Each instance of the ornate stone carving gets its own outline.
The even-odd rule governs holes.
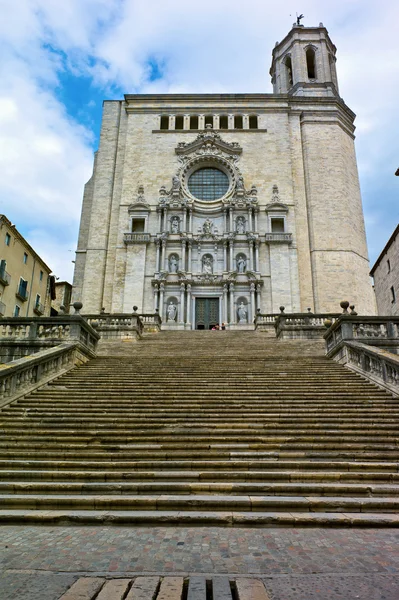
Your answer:
[[[169,259],[169,269],[170,273],[176,273],[178,272],[179,262],[179,258],[177,254],[172,254]]]
[[[129,205],[128,210],[129,213],[134,212],[138,210],[141,211],[144,209],[148,212],[151,210],[149,204],[146,202],[144,194],[144,186],[140,185],[138,188],[136,200],[131,204]]]
[[[248,321],[248,313],[246,307],[243,302],[241,302],[238,307],[237,311],[239,322],[240,323],[247,323]]]
[[[241,274],[245,273],[247,265],[247,261],[245,255],[243,254],[238,254],[236,258],[237,270],[238,273]]]
[[[211,255],[207,254],[205,254],[202,258],[202,272],[208,274],[212,274],[213,272],[213,259]]]
[[[246,221],[245,217],[241,216],[238,216],[236,219],[236,232],[239,234],[244,234],[246,230]]]
[[[203,233],[209,235],[213,233],[213,229],[214,225],[213,221],[208,218],[204,221],[204,223],[202,229]]]
[[[180,232],[180,218],[177,216],[175,216],[171,218],[171,232],[172,234],[176,234]]]
[[[171,301],[170,302],[167,308],[167,320],[170,321],[175,321],[176,319],[177,312],[177,308],[175,304]]]

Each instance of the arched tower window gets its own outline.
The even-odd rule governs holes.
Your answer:
[[[311,79],[316,79],[316,69],[315,52],[314,48],[310,46],[306,50],[306,59],[308,78]]]
[[[210,125],[213,127],[213,116],[211,115],[206,115],[205,118],[205,126]]]
[[[243,119],[242,115],[235,115],[234,118],[234,128],[237,129],[243,129]]]
[[[194,115],[191,115],[190,120],[190,129],[198,130],[198,116]]]
[[[257,115],[250,115],[249,118],[249,129],[258,129],[258,119]]]
[[[219,125],[220,129],[228,129],[228,116],[226,115],[221,115],[219,121]]]
[[[287,84],[287,88],[291,87],[293,84],[293,80],[292,63],[291,56],[287,56],[284,62],[285,66],[286,78]]]
[[[183,129],[184,127],[184,117],[180,115],[177,115],[175,119],[175,129]]]
[[[169,116],[167,115],[162,115],[160,119],[160,129],[163,130],[168,130],[169,128]]]

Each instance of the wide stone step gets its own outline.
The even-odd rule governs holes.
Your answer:
[[[170,494],[156,495],[121,495],[115,496],[66,494],[62,495],[44,494],[3,494],[1,498],[2,510],[11,508],[22,509],[54,510],[69,508],[80,510],[183,510],[187,511],[192,510],[202,511],[223,510],[246,511],[250,512],[269,511],[277,512],[294,510],[304,512],[374,512],[393,513],[399,511],[399,498],[391,497],[385,498],[342,497],[338,496],[318,497],[300,495],[296,496],[243,495],[209,494],[187,495],[183,494],[175,495]]]
[[[386,484],[368,483],[364,484],[354,483],[313,483],[305,482],[287,483],[231,482],[199,482],[201,483],[174,481],[164,482],[126,482],[126,481],[95,483],[86,482],[82,483],[69,481],[65,482],[42,481],[34,483],[30,482],[0,481],[0,501],[3,495],[15,494],[20,495],[25,494],[30,495],[43,494],[60,495],[71,494],[111,496],[122,495],[172,494],[187,495],[219,494],[228,495],[238,495],[245,494],[259,496],[303,496],[344,497],[399,497],[399,484]]]
[[[399,472],[389,472],[384,464],[382,472],[376,471],[327,471],[323,470],[315,471],[306,470],[302,471],[283,470],[265,471],[232,470],[202,471],[188,470],[184,471],[177,468],[173,470],[149,471],[142,470],[128,471],[115,468],[109,471],[103,468],[96,471],[88,470],[53,470],[57,465],[50,465],[47,470],[24,470],[17,465],[11,464],[8,469],[14,468],[16,470],[0,470],[0,481],[9,482],[13,481],[26,482],[30,481],[65,482],[78,482],[83,481],[89,483],[98,481],[111,482],[183,482],[190,481],[219,483],[226,481],[230,483],[261,482],[272,483],[276,482],[295,483],[377,483],[381,484],[390,483],[399,484]],[[373,465],[375,469],[379,465]]]

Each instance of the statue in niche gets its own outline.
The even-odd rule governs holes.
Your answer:
[[[242,216],[238,216],[236,222],[236,230],[238,234],[242,234],[245,233],[245,218]]]
[[[208,218],[207,218],[204,223],[203,226],[203,233],[206,234],[212,234],[213,226],[213,221]]]
[[[167,317],[168,321],[173,321],[176,319],[177,309],[175,304],[171,301],[170,302],[167,308]]]
[[[243,256],[245,255],[238,255],[237,260],[237,269],[238,273],[245,273],[247,262],[245,257]]]
[[[244,304],[244,302],[242,302],[239,304],[238,311],[239,323],[247,323],[247,314],[248,316],[247,310]]]
[[[212,274],[213,272],[213,261],[211,256],[204,256],[203,261],[203,273]]]
[[[178,269],[178,257],[176,254],[172,254],[170,257],[169,262],[169,269],[170,273],[177,273]]]
[[[179,233],[180,229],[180,221],[179,217],[175,216],[171,219],[171,232],[172,234],[176,234]]]

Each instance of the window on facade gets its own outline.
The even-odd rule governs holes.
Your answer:
[[[279,218],[275,217],[271,219],[271,227],[272,233],[282,233],[285,231],[285,227],[284,218]]]
[[[393,285],[390,289],[391,295],[391,302],[394,303],[396,302],[396,296],[394,288],[394,287]]]
[[[169,128],[169,116],[165,115],[160,117],[160,129],[163,130],[168,130]]]
[[[35,305],[37,308],[40,305],[41,297],[39,294],[36,294]]]
[[[199,125],[199,121],[198,116],[192,115],[190,118],[190,129],[198,130]]]
[[[390,261],[388,258],[387,263],[387,272],[390,273],[391,269]]]
[[[175,129],[183,129],[184,127],[184,117],[180,115],[175,117]]]
[[[10,234],[8,233],[6,233],[5,238],[5,242],[7,246],[10,246],[11,238]]]
[[[20,314],[20,306],[16,305],[14,309],[14,317],[18,317]]]
[[[135,233],[141,233],[145,231],[145,219],[143,218],[134,218],[132,222],[132,232]]]
[[[306,51],[306,58],[308,77],[310,79],[316,79],[315,57],[315,50],[311,47],[309,47]]]
[[[205,117],[205,126],[210,125],[213,127],[213,117],[212,115],[208,115],[206,116]]]
[[[250,115],[249,118],[249,129],[257,129],[258,127],[258,117],[255,115]]]
[[[237,129],[243,129],[243,119],[242,115],[235,115],[234,120],[234,128]]]
[[[193,173],[188,180],[188,187],[192,195],[199,200],[210,201],[216,200],[224,196],[229,188],[229,178],[224,172],[216,168],[210,167],[206,167],[198,170]]]
[[[21,277],[19,283],[17,291],[17,294],[24,300],[26,300],[28,296],[27,288],[28,282]]]
[[[292,63],[290,55],[288,56],[285,61],[286,77],[287,82],[288,86],[294,85],[293,84]]]
[[[228,116],[224,115],[221,115],[219,119],[219,125],[220,129],[228,129]]]
[[[26,264],[27,264],[28,258],[28,254],[26,253],[24,253],[23,259],[23,263]]]
[[[41,269],[39,277],[40,281],[44,280],[43,279],[43,275],[44,275],[42,270]]]

